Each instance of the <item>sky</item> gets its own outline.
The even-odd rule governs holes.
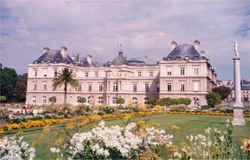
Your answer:
[[[12,67],[16,69],[18,73],[22,73],[27,72],[27,65],[31,63],[42,54],[42,48],[47,47],[54,49],[60,49],[61,46],[66,46],[69,50],[69,54],[79,54],[83,56],[90,54],[98,61],[105,62],[116,56],[119,49],[119,44],[122,44],[122,49],[125,55],[130,58],[141,58],[147,55],[151,62],[161,61],[162,57],[166,57],[171,50],[170,41],[175,40],[178,44],[187,43],[192,44],[195,39],[201,41],[200,50],[204,50],[206,56],[217,72],[218,78],[223,80],[232,79],[233,75],[233,65],[232,58],[234,54],[233,49],[233,41],[237,41],[241,58],[241,74],[243,79],[250,79],[250,0],[0,0],[0,62],[5,66]]]

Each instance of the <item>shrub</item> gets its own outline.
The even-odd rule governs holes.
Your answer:
[[[125,99],[121,97],[118,97],[116,101],[117,103],[117,104],[121,105],[125,103]]]
[[[185,112],[186,110],[186,106],[182,105],[175,105],[170,107],[170,111],[175,112]]]
[[[172,104],[172,99],[167,97],[168,98],[160,98],[157,103],[158,105],[163,106],[167,106]]]
[[[191,104],[191,99],[187,98],[178,98],[177,100],[178,104],[182,104],[189,105]]]
[[[103,108],[103,110],[105,114],[109,114],[114,112],[114,108],[106,106],[106,107]]]
[[[157,98],[149,98],[148,101],[148,103],[152,105],[156,105],[158,100]]]
[[[220,94],[219,94],[216,92],[211,92],[206,95],[207,103],[209,106],[214,107],[216,105],[221,103],[221,98]]]
[[[86,102],[86,98],[84,97],[78,97],[78,103],[81,103],[82,104]]]
[[[53,103],[52,104],[56,103],[56,99],[57,101],[56,96],[53,96],[49,98],[49,102]]]
[[[2,102],[6,102],[7,99],[6,96],[0,96],[0,104]]]
[[[212,107],[208,105],[202,105],[201,108],[201,110],[207,110]]]

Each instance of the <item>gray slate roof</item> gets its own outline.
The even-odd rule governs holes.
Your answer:
[[[197,51],[193,45],[189,44],[180,44],[182,45],[177,45],[176,48],[175,48],[169,53],[167,57],[164,57],[164,60],[169,60],[184,59],[186,58],[195,60],[196,59],[206,59],[205,57],[201,56],[199,52]]]
[[[65,56],[67,57],[63,57],[60,51],[61,50],[49,50],[47,51],[43,54],[38,59],[33,62],[34,64],[43,63],[60,63],[73,64],[74,62],[70,56],[68,55]]]

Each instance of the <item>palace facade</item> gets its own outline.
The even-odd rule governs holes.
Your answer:
[[[112,60],[102,64],[94,61],[91,55],[81,58],[77,55],[71,57],[67,52],[67,48],[63,47],[59,50],[53,50],[45,47],[41,56],[31,64],[28,65],[27,99],[25,104],[36,105],[45,105],[50,104],[49,97],[56,96],[57,104],[63,103],[64,91],[63,93],[63,85],[55,90],[52,88],[53,78],[64,68],[69,68],[73,70],[74,78],[78,80],[80,85],[76,88],[69,86],[66,102],[77,106],[79,97],[85,97],[87,100],[87,104],[92,105],[106,104],[107,105],[116,105],[116,101],[117,97],[123,97],[125,100],[125,104],[138,103],[147,104],[149,98],[153,97],[157,98],[170,97],[176,98],[181,97],[191,98],[192,102],[190,106],[195,107],[206,104],[205,95],[216,86],[216,74],[209,61],[204,55],[204,51],[200,51],[199,46],[200,42],[196,40],[193,44],[177,44],[175,41],[171,42],[172,49],[167,56],[162,58],[159,62],[152,64],[148,62],[147,57],[143,59],[130,59],[126,57],[122,51],[119,51],[117,56]]]

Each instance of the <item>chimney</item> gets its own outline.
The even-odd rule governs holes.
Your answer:
[[[144,56],[144,63],[147,64],[148,62],[148,56]]]
[[[171,45],[172,50],[176,48],[177,44],[177,42],[175,41],[173,41],[172,40]]]
[[[49,51],[50,49],[48,47],[44,47],[43,49],[43,53],[45,53]]]
[[[193,45],[197,51],[199,50],[200,42],[201,41],[195,40],[193,43]]]
[[[66,57],[67,55],[67,51],[68,49],[64,46],[62,47],[61,48],[60,52],[63,57]]]
[[[86,58],[87,62],[91,65],[92,65],[92,55],[88,55]]]

